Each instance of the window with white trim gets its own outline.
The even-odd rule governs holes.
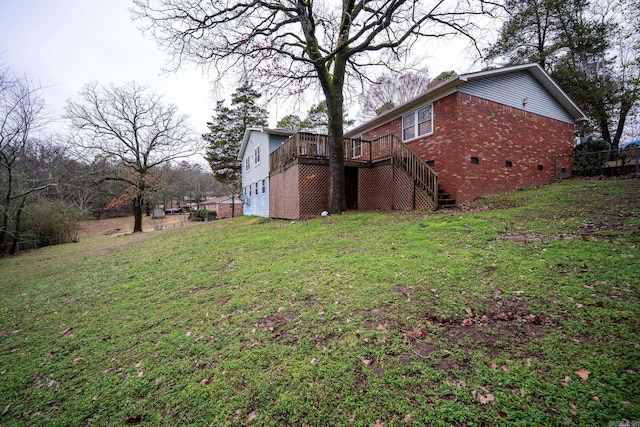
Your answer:
[[[415,138],[433,133],[433,104],[428,104],[402,117],[402,129],[403,141],[407,141]]]
[[[351,158],[358,158],[362,156],[362,141],[358,139],[359,140],[352,140],[351,143]]]
[[[266,192],[266,180],[263,179],[262,181],[262,185],[261,190],[262,194],[265,194]]]
[[[260,163],[260,146],[257,146],[254,151],[254,164],[257,165]]]
[[[250,158],[248,155],[245,159],[245,169],[246,171],[250,170]]]

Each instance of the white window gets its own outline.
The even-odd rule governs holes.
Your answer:
[[[421,136],[433,133],[433,104],[430,104],[403,116],[402,121],[403,141],[407,141]]]
[[[262,194],[266,193],[266,180],[262,180],[262,185],[261,190]]]
[[[254,164],[257,165],[260,163],[260,146],[257,146],[254,151]]]
[[[246,171],[250,170],[250,158],[248,155],[245,159],[245,169]]]
[[[352,140],[351,143],[351,158],[358,158],[362,156],[362,144],[361,140]]]

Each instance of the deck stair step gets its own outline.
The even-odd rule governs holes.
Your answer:
[[[440,187],[438,190],[438,207],[440,208],[444,208],[451,207],[455,206],[455,199],[451,198],[451,196],[442,189]]]

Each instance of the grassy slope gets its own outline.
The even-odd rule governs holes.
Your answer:
[[[613,181],[574,181],[488,199],[471,212],[443,211],[436,213],[361,213],[297,222],[241,218],[134,236],[84,238],[77,244],[54,247],[0,260],[0,425],[51,423],[62,425],[183,424],[224,425],[370,425],[378,420],[385,425],[603,425],[619,419],[640,420],[640,328],[637,317],[640,304],[640,180]]]

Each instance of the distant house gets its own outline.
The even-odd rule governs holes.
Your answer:
[[[269,155],[294,133],[288,130],[280,129],[256,128],[246,128],[237,159],[242,162],[242,199],[244,203],[244,215],[251,215],[265,217],[269,217],[269,203],[270,181],[269,174],[270,168]]]
[[[221,196],[223,197],[208,198],[198,203],[197,204],[197,209],[205,209],[215,211],[217,212],[216,219],[222,219],[240,216],[243,216],[243,205],[239,195],[232,198],[228,196]]]
[[[345,155],[345,180],[347,208],[367,210],[412,209],[436,209],[442,206],[467,203],[480,196],[509,191],[523,187],[544,184],[570,175],[573,167],[574,126],[577,121],[586,120],[586,116],[538,64],[521,65],[460,75],[431,87],[422,95],[346,132],[344,141]],[[329,177],[326,136],[300,133],[292,136],[270,155],[270,189],[269,216],[282,218],[309,218],[320,214],[328,205]]]

